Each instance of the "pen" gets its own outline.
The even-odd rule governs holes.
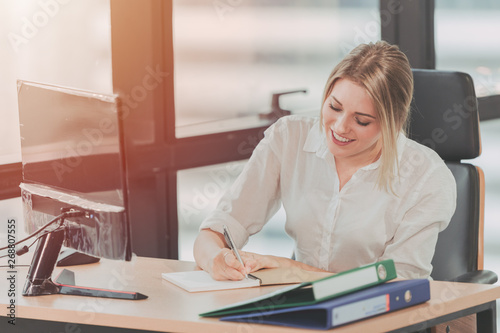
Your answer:
[[[233,252],[236,257],[243,267],[244,268],[245,266],[235,245],[230,234],[228,229],[226,225],[223,225],[224,235],[226,242],[230,248]],[[249,275],[245,274],[245,277],[248,278],[248,276]]]

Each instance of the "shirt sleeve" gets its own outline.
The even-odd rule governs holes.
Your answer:
[[[418,188],[413,189],[415,196],[411,199],[411,203],[395,233],[393,239],[389,241],[381,260],[390,258],[394,260],[398,277],[405,278],[429,278],[432,268],[431,262],[433,257],[439,232],[447,227],[456,207],[456,182],[451,172],[444,164],[436,169],[427,178],[420,181]]]
[[[221,198],[215,210],[202,222],[200,229],[209,229],[222,233],[222,227],[225,223],[230,230],[235,243],[239,249],[247,243],[249,236],[260,231],[267,221],[274,215],[281,206],[280,181],[280,172],[281,166],[280,155],[282,145],[286,142],[286,123],[280,119],[276,123],[266,130],[265,135],[254,150],[243,170],[229,189]]]

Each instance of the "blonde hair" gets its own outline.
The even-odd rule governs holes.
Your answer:
[[[413,94],[413,75],[406,55],[396,46],[383,41],[379,41],[375,43],[362,44],[353,49],[332,71],[327,81],[323,96],[323,104],[330,95],[336,81],[342,78],[347,79],[363,87],[370,96],[376,111],[376,116],[380,123],[382,144],[381,161],[377,183],[378,188],[393,191],[393,180],[399,173],[399,168],[397,146],[397,140],[400,132],[406,133],[407,121],[409,117],[410,107]]]

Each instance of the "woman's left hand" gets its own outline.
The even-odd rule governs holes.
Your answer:
[[[308,265],[298,261],[288,258],[269,255],[263,255],[251,252],[240,251],[240,255],[245,265],[247,272],[254,272],[264,268],[291,267],[297,267],[305,270],[312,271],[325,272],[325,271],[313,266]]]
[[[263,255],[251,252],[240,251],[240,255],[244,263],[247,272],[254,272],[261,269],[266,268],[273,268],[280,267],[280,262],[279,257],[276,257],[267,255]]]

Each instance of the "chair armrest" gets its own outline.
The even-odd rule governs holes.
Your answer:
[[[450,281],[457,282],[477,283],[484,284],[493,284],[497,282],[498,278],[497,274],[491,271],[487,270],[476,270],[478,271],[469,272],[459,276]]]

